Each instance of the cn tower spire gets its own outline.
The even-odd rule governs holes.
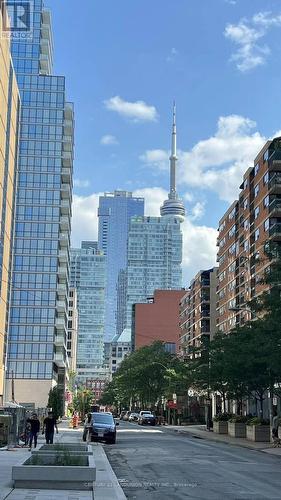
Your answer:
[[[175,199],[177,195],[176,192],[176,166],[178,158],[177,157],[177,140],[176,119],[176,104],[174,100],[173,109],[173,117],[172,138],[172,143],[170,161],[170,189],[169,198],[174,199]]]
[[[183,202],[179,199],[176,188],[176,179],[177,163],[178,159],[177,154],[177,139],[176,116],[176,104],[174,100],[173,107],[173,115],[172,136],[172,140],[170,160],[170,191],[168,197],[169,199],[165,201],[161,207],[160,211],[162,216],[169,216],[178,217],[182,223],[184,219],[185,213],[185,208]]]

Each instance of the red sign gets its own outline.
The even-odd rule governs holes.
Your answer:
[[[176,409],[177,407],[177,403],[175,403],[175,402],[171,400],[167,402],[167,404],[168,408],[172,409]]]

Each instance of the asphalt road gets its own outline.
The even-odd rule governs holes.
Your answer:
[[[162,427],[142,427],[132,423],[121,422],[118,428],[117,441],[116,445],[105,445],[105,450],[114,471],[123,489],[126,496],[129,500],[179,500],[184,499],[221,500],[229,499],[234,500],[242,500],[281,499],[281,458],[253,450],[191,437],[187,435],[181,435]]]

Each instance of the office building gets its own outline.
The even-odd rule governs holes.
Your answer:
[[[0,289],[1,293],[0,298],[0,407],[3,403],[4,397],[4,384],[6,364],[9,306],[9,300],[11,280],[12,249],[13,227],[15,203],[15,194],[17,167],[20,102],[19,93],[11,57],[9,38],[4,37],[5,23],[5,18],[4,3],[0,1]]]
[[[155,290],[154,296],[147,300],[147,303],[133,305],[134,310],[133,314],[134,318],[133,322],[132,341],[132,346],[134,350],[146,346],[151,345],[154,341],[159,341],[163,342],[167,351],[175,354],[178,350],[180,333],[179,320],[179,307],[181,299],[185,294],[185,290]]]
[[[77,296],[77,292],[75,288],[69,288],[68,313],[68,325],[67,348],[67,353],[69,364],[69,372],[76,372],[77,352],[77,347],[78,325],[78,315]]]
[[[131,192],[123,191],[115,191],[112,193],[105,193],[104,196],[100,196],[98,213],[99,221],[99,247],[104,253],[106,257],[107,273],[106,300],[106,312],[105,335],[105,340],[111,340],[116,333],[121,334],[125,320],[124,315],[125,310],[121,303],[125,292],[124,290],[125,282],[122,278],[127,264],[127,243],[130,218],[133,216],[144,215],[144,199],[139,197],[134,197]]]
[[[131,217],[128,239],[128,248],[126,306],[126,328],[132,328],[132,309],[134,303],[146,303],[147,298],[153,296],[155,289],[166,290],[177,290],[182,288],[182,239],[181,224],[184,220],[185,210],[183,202],[179,198],[176,189],[176,165],[177,161],[176,138],[176,115],[174,106],[172,138],[172,149],[170,159],[170,188],[169,199],[165,201],[161,209],[161,217]]]
[[[183,357],[191,355],[194,348],[199,347],[204,339],[212,339],[217,329],[216,325],[217,313],[216,311],[217,299],[216,291],[217,287],[217,267],[212,269],[200,271],[191,282],[190,286],[180,301],[180,306],[179,310],[180,314],[180,353]]]
[[[110,364],[109,369],[111,377],[117,371],[125,357],[131,353],[131,329],[124,329],[120,336],[116,335],[112,340],[110,344]]]
[[[53,47],[50,12],[44,8],[43,0],[31,0],[21,6],[21,10],[30,7],[31,17],[27,11],[23,21],[29,24],[25,35],[17,36],[13,31],[12,46],[12,55],[21,97],[22,108],[21,115],[18,188],[16,202],[13,279],[9,332],[8,366],[7,377],[7,393],[11,399],[12,376],[14,376],[15,398],[18,402],[32,404],[36,407],[46,407],[49,390],[57,384],[64,390],[68,373],[68,363],[66,350],[67,332],[67,308],[69,277],[69,256],[72,189],[73,145],[73,106],[66,102],[65,81],[64,76],[53,76],[52,71]],[[16,10],[19,6],[17,0],[10,0],[8,5]]]
[[[227,332],[236,325],[240,325],[253,318],[246,303],[260,294],[268,288],[263,282],[263,277],[269,262],[266,252],[269,245],[280,246],[281,236],[281,137],[266,143],[254,161],[254,165],[247,170],[243,178],[239,199],[234,202],[221,219],[219,225],[218,248],[218,301],[217,305],[218,313],[217,327],[220,331]]]
[[[104,367],[104,338],[105,304],[106,268],[106,259],[102,251],[99,250],[97,242],[82,242],[80,249],[71,249],[71,287],[77,288],[78,322],[78,333],[76,370],[78,383],[82,385],[86,384],[88,379],[91,380],[96,378],[101,379],[106,375],[106,371]]]

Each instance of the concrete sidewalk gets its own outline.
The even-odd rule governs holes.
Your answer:
[[[11,478],[12,472],[12,466],[22,462],[31,455],[27,448],[16,448],[10,451],[6,450],[0,450],[0,500],[83,500],[104,500],[125,500],[126,498],[111,467],[101,444],[93,444],[94,459],[96,463],[96,480],[94,494],[94,498],[92,492],[88,491],[64,490],[52,490],[14,489]],[[59,426],[59,434],[55,436],[54,442],[61,443],[65,442],[72,443],[77,443],[82,441],[82,429],[70,429],[67,422],[63,421]],[[39,435],[38,440],[38,447],[45,443],[44,436]]]
[[[244,438],[234,438],[230,436],[223,434],[219,434],[207,430],[205,425],[176,426],[168,425],[164,427],[167,431],[171,431],[176,432],[182,434],[188,434],[193,437],[201,439],[205,439],[211,441],[224,443],[232,445],[239,446],[260,451],[281,457],[281,448],[273,448],[273,445],[271,443],[263,442],[254,442],[247,440]]]

